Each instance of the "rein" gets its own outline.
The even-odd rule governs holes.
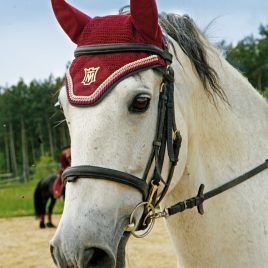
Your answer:
[[[185,211],[186,209],[190,209],[196,207],[197,207],[199,213],[202,215],[204,214],[203,203],[204,201],[209,199],[226,191],[242,183],[268,168],[268,159],[266,159],[265,162],[252,169],[244,174],[239,176],[224,184],[206,193],[203,193],[205,187],[202,183],[199,188],[197,196],[194,197],[177,203],[168,208],[165,208],[162,212],[156,213],[156,214],[152,216],[157,218],[162,217],[167,217]]]
[[[177,203],[172,206],[167,208],[160,212],[156,212],[155,209],[159,204],[166,194],[170,185],[176,165],[178,161],[182,139],[179,131],[176,126],[175,120],[174,101],[174,71],[170,65],[172,62],[172,56],[168,50],[167,43],[164,41],[164,49],[152,45],[135,43],[123,44],[105,44],[99,45],[79,46],[75,51],[75,56],[94,54],[132,52],[145,52],[160,55],[166,62],[166,67],[153,67],[162,74],[163,80],[160,89],[158,108],[156,132],[152,145],[152,148],[142,179],[122,171],[89,165],[83,166],[75,166],[67,168],[62,175],[64,182],[73,182],[79,178],[88,179],[100,179],[109,180],[128,185],[135,188],[141,192],[143,197],[143,202],[137,205],[130,216],[130,222],[126,229],[127,232],[131,232],[136,237],[144,237],[150,232],[153,226],[155,219],[162,217],[167,217],[182,212],[187,209],[197,207],[199,213],[204,215],[203,202],[239,184],[261,172],[268,167],[268,159],[262,164],[246,173],[217,188],[206,193],[203,193],[205,185],[201,184],[197,196]],[[169,170],[166,180],[161,176],[166,151],[169,158]],[[144,211],[140,221],[137,225],[134,221],[134,215],[140,207],[144,207]],[[134,233],[140,230],[146,231],[141,235]],[[148,179],[150,170],[153,170],[152,178]],[[160,185],[163,185],[162,192],[158,192]]]

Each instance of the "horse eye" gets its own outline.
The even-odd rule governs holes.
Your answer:
[[[144,112],[149,108],[150,102],[151,99],[149,95],[145,94],[138,94],[133,100],[129,108],[129,111],[139,113]]]

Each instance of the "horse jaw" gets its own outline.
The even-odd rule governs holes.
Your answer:
[[[157,112],[158,92],[161,82],[161,76],[149,69],[144,75],[137,75],[122,81],[100,104],[90,107],[82,108],[69,105],[65,91],[61,92],[60,101],[63,107],[71,136],[72,160],[72,165],[91,165],[115,169],[141,178],[150,154],[155,133]],[[124,233],[126,227],[129,223],[129,217],[134,209],[142,200],[142,194],[135,188],[119,183],[106,180],[81,178],[75,182],[66,184],[66,199],[62,217],[56,233],[51,242],[52,251],[57,265],[61,267],[124,267],[124,253],[128,235]],[[145,114],[132,114],[128,111],[128,107],[135,96],[142,93],[151,95],[151,107]],[[142,207],[137,213],[135,221],[138,222],[142,212]]]

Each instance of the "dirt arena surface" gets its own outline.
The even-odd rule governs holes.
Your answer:
[[[38,223],[33,217],[23,217],[19,218],[0,219],[0,268],[13,268],[17,267],[26,268],[55,268],[50,255],[48,244],[56,229],[45,228],[47,229],[39,230]],[[158,220],[155,225],[151,234],[145,238],[141,239],[138,239],[131,237],[127,247],[127,254],[126,256],[127,268],[176,268],[176,261],[175,256],[170,239],[168,237],[162,220]],[[54,216],[54,223],[58,224],[60,216]]]

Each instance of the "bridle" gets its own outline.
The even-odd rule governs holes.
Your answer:
[[[172,56],[167,49],[161,49],[157,46],[145,44],[135,44],[110,44],[83,46],[78,47],[75,51],[75,56],[104,53],[129,52],[144,52],[158,55],[166,61],[166,67],[156,66],[150,67],[160,72],[163,76],[163,80],[160,88],[156,132],[152,145],[152,149],[144,171],[143,177],[139,178],[130,174],[116,170],[101,167],[86,165],[88,166],[74,166],[66,169],[63,175],[64,180],[68,182],[73,182],[79,178],[89,178],[110,180],[128,185],[137,189],[142,193],[143,201],[147,203],[144,215],[145,219],[151,207],[157,206],[164,197],[170,184],[178,158],[181,142],[181,136],[176,127],[174,108],[174,72],[170,65],[172,61]],[[163,165],[166,148],[167,148],[170,164],[167,178],[163,179],[161,174]],[[138,229],[142,229],[146,228],[148,224],[143,220]],[[162,183],[165,186],[158,196],[158,189]],[[153,174],[152,178],[148,179],[148,175],[151,169],[153,169]],[[154,162],[154,168],[152,166]]]
[[[130,223],[126,230],[130,232],[137,237],[144,237],[152,228],[155,219],[161,217],[167,217],[191,208],[197,206],[199,214],[204,214],[203,202],[208,199],[231,188],[264,170],[268,167],[268,160],[254,169],[211,191],[204,194],[204,184],[200,186],[197,196],[178,203],[157,213],[155,211],[155,207],[157,207],[166,194],[169,188],[179,156],[182,139],[179,131],[176,126],[175,120],[174,101],[174,72],[171,66],[172,60],[172,56],[168,50],[167,42],[164,41],[164,49],[148,44],[111,44],[80,46],[75,51],[75,56],[105,53],[128,52],[144,52],[158,55],[164,59],[166,63],[166,67],[158,66],[149,67],[161,72],[163,79],[160,89],[158,107],[157,121],[155,137],[152,143],[152,149],[144,171],[143,177],[139,178],[128,173],[112,169],[101,167],[87,165],[79,166],[72,166],[65,170],[62,176],[65,182],[73,182],[80,178],[91,179],[101,179],[108,180],[124,184],[135,188],[141,192],[143,197],[143,202],[137,205],[130,217]],[[162,175],[162,168],[167,150],[169,161],[169,168],[165,180]],[[139,224],[135,224],[133,219],[136,212],[140,207],[144,207],[144,212]],[[134,231],[147,229],[143,235],[137,235]],[[151,179],[149,177],[150,171],[153,171]],[[159,192],[159,188],[163,189]]]

